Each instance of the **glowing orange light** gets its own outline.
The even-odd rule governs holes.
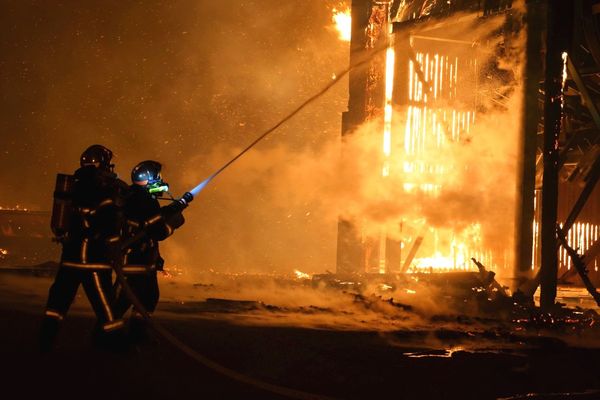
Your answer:
[[[335,8],[331,11],[333,12],[332,20],[335,24],[336,29],[338,32],[338,36],[340,40],[348,42],[351,40],[351,12],[350,8],[346,8],[345,10],[341,11]]]
[[[395,53],[393,48],[389,47],[386,52],[386,68],[385,72],[386,76],[385,81],[385,94],[384,117],[384,125],[383,148],[384,155],[387,157],[391,154],[391,141],[392,107],[393,81],[394,81],[394,71]]]
[[[296,269],[295,268],[294,273],[297,279],[310,279],[310,275]]]

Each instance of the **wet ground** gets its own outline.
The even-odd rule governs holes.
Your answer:
[[[448,312],[443,296],[428,302],[418,297],[419,293],[394,293],[395,299],[375,295],[357,296],[353,293],[333,291],[278,277],[218,276],[208,274],[195,280],[161,279],[163,294],[156,317],[158,322],[194,351],[253,380],[339,399],[366,399],[388,397],[398,399],[422,399],[573,398],[600,399],[600,339],[592,317],[583,318],[589,328],[576,321],[553,322],[533,320],[518,322]],[[50,278],[0,274],[0,323],[3,328],[0,352],[4,365],[2,383],[5,393],[19,393],[22,399],[42,395],[52,398],[150,398],[267,399],[284,397],[220,374],[184,354],[165,339],[154,335],[145,343],[120,354],[98,349],[90,345],[90,333],[94,322],[84,297],[79,297],[63,327],[56,351],[42,356],[36,350],[36,335]],[[575,306],[587,301],[582,291],[570,288],[561,292],[565,301]],[[411,300],[416,307],[406,307]]]

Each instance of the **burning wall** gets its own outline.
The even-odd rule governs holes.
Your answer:
[[[8,93],[28,94],[41,104],[27,107],[4,107],[10,114],[28,116],[11,122],[5,132],[13,141],[28,136],[29,147],[10,146],[4,170],[9,172],[26,153],[31,162],[23,166],[25,174],[6,174],[7,197],[26,198],[38,208],[49,208],[55,171],[70,171],[76,166],[80,150],[91,142],[100,141],[115,150],[119,175],[128,177],[128,169],[141,159],[155,158],[165,164],[165,176],[178,193],[195,185],[247,143],[255,133],[322,87],[336,70],[346,67],[348,46],[326,27],[331,23],[331,7],[321,1],[303,2],[303,13],[296,4],[271,0],[239,3],[235,1],[206,3],[182,2],[175,5],[132,6],[119,3],[31,9],[15,3],[24,23],[2,25],[11,41],[2,48],[16,61],[6,64],[10,72],[3,81]],[[401,250],[405,260],[410,246],[399,249],[399,239],[419,231],[407,217],[400,227],[403,215],[425,215],[436,226],[466,226],[452,215],[498,213],[496,220],[505,219],[498,209],[503,207],[502,196],[493,204],[476,189],[442,193],[444,207],[439,207],[440,200],[405,193],[403,176],[403,166],[395,163],[403,147],[396,141],[405,132],[390,131],[390,176],[384,184],[382,173],[385,157],[379,115],[344,139],[345,159],[353,159],[351,166],[340,162],[339,113],[344,107],[346,90],[341,83],[317,106],[311,107],[220,178],[187,213],[187,226],[163,246],[166,261],[217,269],[322,271],[333,268],[335,256],[335,226],[339,212],[362,222],[364,238],[373,237],[372,255],[378,265],[380,227],[386,226],[386,251]],[[473,161],[486,166],[461,172],[463,180],[492,182],[495,175],[486,173],[498,169],[493,159],[473,155]],[[393,126],[403,127],[402,105],[393,100]],[[490,148],[473,134],[472,153]],[[30,91],[20,80],[23,75],[43,96]],[[422,249],[435,241],[435,236],[427,230]],[[395,79],[407,79],[397,68],[409,62],[396,62]],[[484,126],[485,119],[476,116],[476,125]],[[371,103],[383,110],[384,100]],[[43,187],[39,187],[41,170],[44,174]],[[496,230],[500,239],[507,229]],[[385,88],[379,85],[378,92],[385,95]]]
[[[582,255],[586,254],[589,249],[600,239],[600,187],[596,186],[586,204],[581,211],[577,220],[567,234],[567,242]],[[581,188],[579,184],[571,182],[560,182],[559,187],[559,193],[558,220],[562,226],[567,219],[581,192]],[[535,198],[536,219],[534,223],[534,239],[532,253],[532,268],[539,268],[541,262],[540,229],[539,219],[540,215],[541,191],[537,191]],[[558,253],[558,260],[559,276],[565,276],[570,281],[580,282],[579,276],[573,273],[573,267],[571,258],[565,249],[561,247]],[[600,255],[594,254],[587,265],[590,278],[595,282],[600,282]]]
[[[363,51],[393,42],[382,57],[375,56],[366,73],[365,125],[346,138],[346,143],[370,139],[380,142],[381,154],[376,156],[376,169],[381,176],[371,188],[372,192],[363,197],[364,205],[342,216],[360,227],[362,257],[355,271],[390,272],[402,270],[448,270],[473,268],[469,258],[474,257],[494,269],[511,265],[517,149],[516,145],[519,130],[520,100],[515,93],[516,79],[520,72],[520,59],[515,51],[520,45],[514,30],[505,27],[508,19],[506,14],[483,18],[481,13],[456,14],[444,20],[406,26],[406,21],[397,22],[394,36],[386,28],[394,18],[389,2],[373,2]],[[347,252],[349,246],[342,241],[337,252]],[[380,23],[380,29],[371,28],[373,23]],[[349,113],[355,112],[351,98]],[[402,15],[402,4],[395,15]],[[340,235],[348,235],[347,231],[340,230]],[[387,18],[381,18],[382,9]]]

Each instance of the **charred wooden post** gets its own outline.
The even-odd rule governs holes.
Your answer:
[[[351,134],[358,127],[366,121],[382,117],[385,95],[385,53],[381,52],[382,44],[387,43],[388,37],[387,26],[389,22],[389,10],[390,2],[369,0],[353,0],[351,9],[352,23],[350,58],[350,65],[356,65],[365,61],[365,65],[350,71],[350,75],[348,111],[343,114],[342,121],[342,137]],[[382,259],[385,263],[385,252],[387,241],[384,234],[378,241],[372,239],[366,240],[361,240],[358,229],[352,221],[340,219],[338,226],[337,271],[343,273],[363,273],[367,267],[374,267],[379,265]]]
[[[559,144],[563,103],[563,70],[566,64],[563,56],[568,50],[572,28],[573,3],[569,0],[556,0],[548,3],[547,8],[546,63],[545,82],[543,161],[544,168],[542,186],[541,261],[540,275],[541,293],[540,304],[542,308],[549,309],[555,305],[558,268],[556,229],[558,198]]]
[[[338,224],[337,253],[337,273],[359,273],[364,271],[363,251],[359,233],[353,222],[340,217]],[[349,93],[348,110],[342,114],[342,138],[350,134],[365,121],[368,99],[366,90],[369,72],[367,68],[357,68],[350,71],[349,76]],[[354,65],[364,59],[366,51],[367,40],[366,29],[371,14],[372,0],[353,0],[351,9],[352,23],[350,50],[350,65]]]
[[[545,4],[537,1],[531,1],[527,3],[526,18],[526,55],[524,73],[524,98],[522,126],[520,136],[521,159],[519,160],[517,184],[517,207],[515,229],[516,227],[515,244],[515,264],[514,277],[519,278],[527,278],[531,273],[532,261],[534,208],[536,163],[538,124],[540,118],[539,95],[540,83],[543,79],[542,72],[539,63],[543,53],[542,35],[545,29]],[[517,279],[517,284],[522,279]]]
[[[423,240],[423,236],[418,236],[412,246],[404,263],[400,272],[406,272],[410,266],[421,245]]]

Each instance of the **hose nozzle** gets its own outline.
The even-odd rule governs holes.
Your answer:
[[[177,201],[184,207],[182,208],[186,208],[189,204],[194,198],[193,194],[189,192],[187,192],[183,194],[183,196]]]

